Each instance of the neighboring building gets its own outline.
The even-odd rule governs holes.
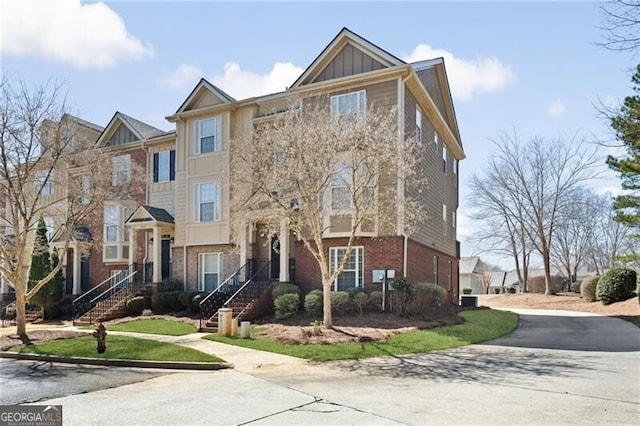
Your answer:
[[[90,240],[93,244],[89,253],[80,253],[77,248],[67,256],[67,278],[71,277],[73,294],[79,294],[133,263],[153,263],[152,281],[158,282],[169,277],[182,280],[187,290],[211,291],[248,261],[271,261],[271,280],[297,282],[305,292],[322,285],[318,264],[283,223],[279,236],[267,241],[260,231],[260,218],[235,235],[230,223],[232,213],[230,199],[234,178],[230,165],[232,137],[252,130],[253,126],[287,107],[291,98],[325,95],[335,100],[352,101],[356,105],[394,106],[399,110],[399,138],[418,135],[424,147],[419,173],[426,176],[429,188],[406,188],[398,181],[393,187],[422,201],[428,217],[409,235],[402,226],[402,206],[398,205],[396,226],[386,230],[362,229],[348,266],[339,279],[341,290],[355,286],[374,291],[382,286],[373,271],[393,270],[396,276],[406,276],[411,282],[435,282],[447,290],[450,300],[457,301],[459,290],[459,244],[456,233],[456,216],[458,205],[458,164],[464,155],[443,60],[437,59],[408,64],[345,28],[335,37],[291,86],[283,92],[238,101],[203,78],[167,120],[175,125],[175,131],[164,132],[118,112],[104,129],[91,124],[96,143],[113,153],[114,179],[126,179],[129,165],[135,163],[146,171],[149,182],[126,202],[117,198],[104,201],[104,209],[89,221],[79,240]],[[327,256],[337,259],[346,244],[347,230],[330,220],[330,229],[326,235]]]

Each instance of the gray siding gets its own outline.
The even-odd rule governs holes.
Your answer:
[[[121,124],[111,137],[108,139],[107,145],[111,146],[123,144],[134,141],[139,140],[126,126]]]
[[[322,71],[312,82],[319,82],[356,74],[363,73],[384,68],[384,65],[350,44],[346,44],[344,48],[338,54]]]
[[[443,173],[443,160],[442,155],[443,143],[440,137],[437,146],[434,142],[434,131],[430,118],[422,111],[422,153],[417,166],[427,181],[427,186],[426,190],[407,184],[405,188],[405,196],[409,199],[418,200],[426,211],[427,218],[421,221],[415,228],[411,238],[427,246],[452,256],[456,256],[456,237],[453,233],[452,222],[452,212],[457,210],[457,175],[453,174],[452,162],[453,158],[449,150],[447,157],[447,173]],[[407,89],[405,96],[405,137],[414,136],[416,127],[416,100]],[[443,236],[443,228],[442,207],[443,203],[447,205],[447,234]]]
[[[447,118],[447,114],[444,105],[443,95],[438,82],[437,72],[435,68],[430,68],[417,71],[416,75],[417,73],[419,79],[427,91],[434,102],[440,113],[443,117]]]

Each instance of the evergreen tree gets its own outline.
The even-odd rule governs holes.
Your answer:
[[[640,63],[632,78],[634,94],[626,97],[617,114],[611,117],[611,124],[617,139],[626,147],[626,155],[620,158],[615,157],[610,155],[607,159],[607,163],[611,169],[619,173],[622,180],[622,188],[629,192],[616,197],[613,207],[616,212],[616,220],[626,225],[636,227],[640,226],[640,94]]]
[[[58,265],[59,259],[57,251],[55,248],[50,256],[46,224],[41,218],[38,223],[34,245],[31,267],[29,275],[29,287],[35,286],[41,279],[45,277]],[[63,279],[61,270],[59,270],[55,277],[37,291],[37,292],[31,300],[32,303],[40,306],[44,317],[56,316],[54,308],[62,297],[63,283]]]
[[[43,218],[39,219],[33,246],[31,264],[29,272],[29,276],[28,289],[33,288],[37,283],[51,272],[51,268],[49,246],[46,225]]]

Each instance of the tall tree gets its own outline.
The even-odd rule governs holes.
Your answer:
[[[598,44],[610,50],[619,51],[629,51],[636,54],[640,46],[640,1],[636,0],[615,0],[601,3],[601,8],[604,18],[604,23],[602,27],[603,33],[603,41]]]
[[[257,124],[254,129],[236,138],[233,142],[232,168],[236,173],[233,192],[234,216],[239,234],[245,231],[246,225],[260,220],[276,224],[268,232],[278,234],[282,220],[304,245],[318,264],[322,278],[324,309],[324,327],[332,327],[330,292],[334,282],[343,271],[352,254],[352,248],[360,231],[382,235],[396,232],[399,214],[407,230],[421,215],[422,210],[417,200],[406,199],[403,193],[397,194],[398,183],[425,188],[424,184],[417,179],[413,166],[420,157],[417,143],[413,137],[404,138],[399,134],[396,110],[370,107],[343,115],[332,113],[328,98],[319,96],[293,103],[289,109]],[[339,220],[347,226],[346,247],[335,265],[331,265],[325,240],[334,220]]]
[[[31,89],[24,84],[14,84],[3,78],[0,82],[0,230],[3,234],[0,246],[0,272],[8,284],[16,290],[17,334],[26,338],[26,326],[25,305],[61,270],[61,261],[44,276],[27,288],[33,246],[38,220],[44,216],[52,217],[55,223],[54,236],[65,254],[79,226],[83,224],[89,214],[102,205],[102,201],[117,192],[121,198],[126,196],[145,175],[138,170],[132,170],[132,180],[112,186],[112,165],[110,154],[95,145],[95,140],[85,141],[77,135],[77,124],[68,113],[61,86],[56,84],[45,84]]]
[[[551,274],[551,245],[557,231],[562,206],[568,202],[573,190],[596,176],[595,167],[597,163],[594,150],[588,150],[581,141],[575,139],[550,141],[537,137],[532,138],[526,142],[521,141],[516,134],[511,135],[505,134],[493,141],[494,150],[484,173],[477,178],[478,183],[488,188],[475,196],[475,203],[487,209],[492,206],[502,214],[506,223],[516,224],[516,227],[505,227],[510,233],[512,239],[519,240],[518,230],[524,231],[526,239],[540,256],[544,265],[546,294],[550,294]]]
[[[616,197],[613,207],[616,212],[616,219],[627,226],[634,227],[640,226],[640,97],[640,65],[638,65],[632,78],[633,86],[633,95],[626,97],[617,114],[611,117],[611,126],[615,133],[616,139],[621,142],[625,150],[625,155],[620,157],[608,156],[607,163],[611,169],[619,173],[622,181],[622,188],[628,192]]]

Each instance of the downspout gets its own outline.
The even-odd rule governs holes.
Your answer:
[[[149,149],[147,145],[146,146],[146,141],[142,141],[141,147],[146,154],[146,163],[145,176],[148,177],[149,163]],[[144,246],[145,248],[143,260],[143,266],[147,264],[148,262],[149,239],[145,230],[145,242]],[[145,205],[149,205],[149,185],[145,182]],[[154,265],[154,267],[158,267],[158,265]],[[153,243],[158,244],[158,241]]]
[[[408,263],[408,237],[405,231],[404,220],[404,183],[399,181],[398,184],[398,189],[399,197],[402,193],[402,216],[400,224],[400,230],[403,237],[403,276],[407,277],[408,273],[407,269]],[[399,103],[402,109],[402,113],[399,113],[399,133],[400,143],[404,140],[404,120],[405,86],[406,82],[411,76],[411,70],[400,82]]]

